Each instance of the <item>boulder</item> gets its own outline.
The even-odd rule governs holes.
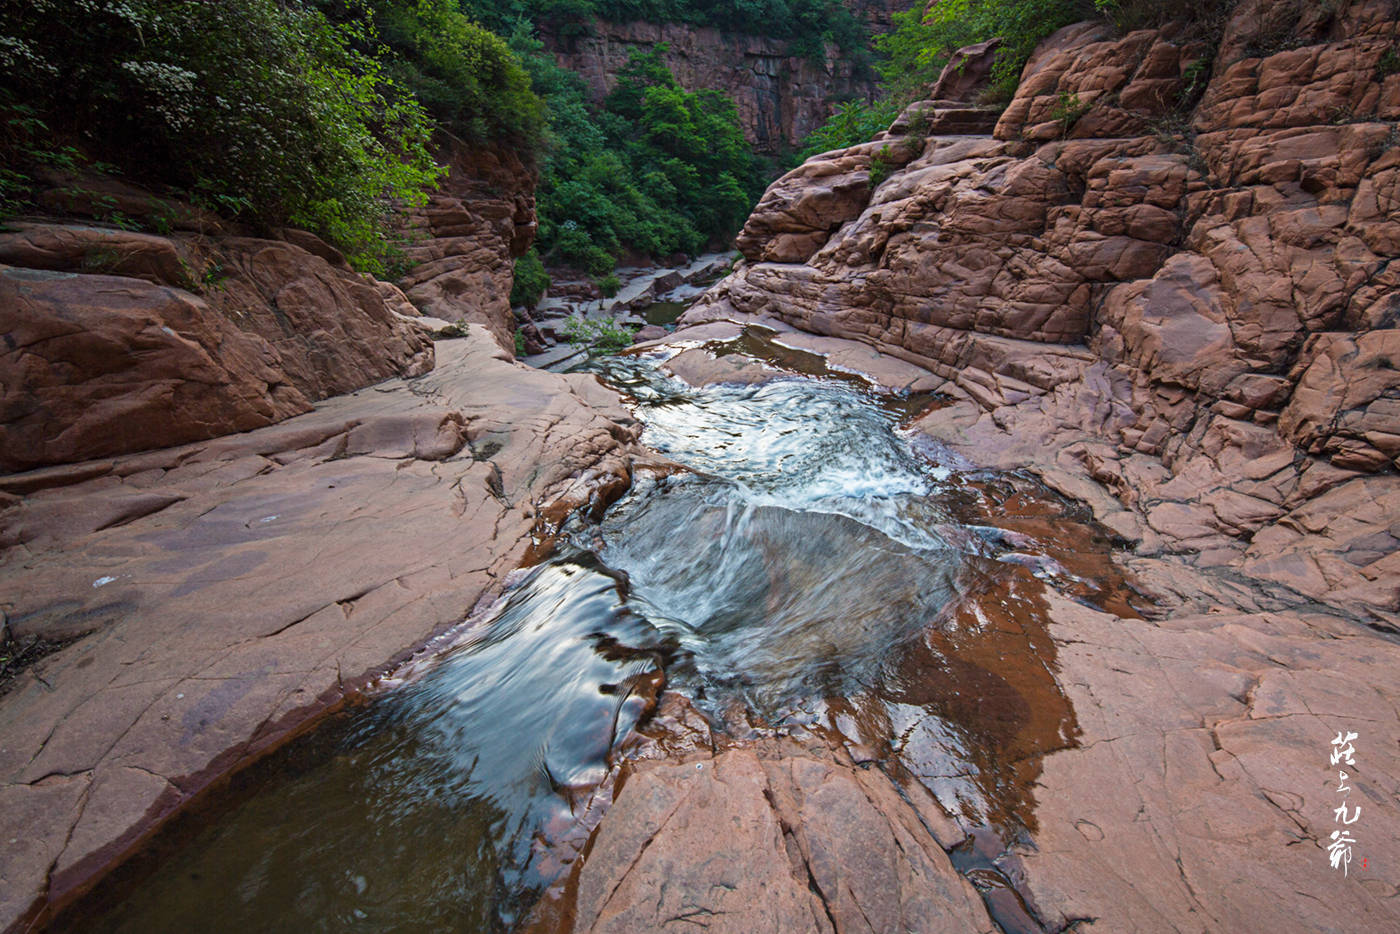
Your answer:
[[[961,48],[952,54],[936,81],[929,89],[928,99],[966,103],[976,103],[980,94],[985,90],[989,82],[997,51],[1002,44],[1002,39],[994,38],[983,42]]]

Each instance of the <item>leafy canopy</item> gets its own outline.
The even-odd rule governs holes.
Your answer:
[[[357,267],[383,273],[396,254],[390,235],[394,208],[419,203],[440,175],[431,153],[432,115],[479,140],[507,138],[526,146],[543,134],[543,108],[505,43],[463,17],[453,0],[219,0],[28,0],[0,4],[0,60],[12,98],[0,98],[7,128],[18,113],[26,119],[23,146],[0,143],[11,166],[71,142],[139,179],[176,186],[265,227],[289,224],[311,228],[345,249]],[[26,180],[23,166],[0,179],[13,190]]]
[[[536,88],[549,104],[549,130],[537,197],[540,253],[551,263],[574,265],[594,275],[605,275],[626,251],[658,257],[680,252],[700,252],[709,241],[726,239],[738,230],[763,185],[760,166],[744,138],[733,101],[714,91],[689,92],[680,87],[664,62],[665,47],[634,54],[600,109],[590,109],[581,78],[559,67],[523,27],[513,34],[511,44],[525,59]]]

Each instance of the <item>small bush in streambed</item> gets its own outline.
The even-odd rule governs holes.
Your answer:
[[[622,285],[619,279],[614,273],[609,273],[596,280],[596,284],[604,296],[610,298],[616,295]]]
[[[590,350],[603,351],[615,351],[623,349],[631,345],[635,333],[632,329],[613,320],[588,320],[575,316],[566,320],[562,330],[563,337],[573,344],[587,346]]]

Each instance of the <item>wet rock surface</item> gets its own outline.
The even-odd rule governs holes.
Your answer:
[[[19,673],[0,700],[5,728],[0,748],[0,835],[10,841],[0,861],[0,918],[6,926],[70,898],[213,781],[295,735],[471,612],[534,543],[541,515],[615,495],[630,475],[637,424],[594,379],[542,373],[513,364],[484,331],[472,326],[465,339],[438,344],[438,366],[431,374],[338,397],[282,424],[206,443],[5,476],[0,582],[9,628],[16,636],[77,641]]]
[[[698,923],[718,931],[995,931],[974,889],[954,868],[920,820],[919,814],[881,774],[859,768],[845,754],[781,739],[703,755],[641,763],[632,771],[594,839],[574,886],[571,929],[593,931],[688,930]]]
[[[1230,22],[1196,106],[1189,84],[1207,50],[1172,29],[1115,38],[1096,28],[1074,26],[1052,37],[1030,61],[1018,95],[991,136],[930,136],[859,205],[843,204],[794,224],[790,208],[846,172],[854,183],[872,144],[815,158],[772,188],[748,226],[747,263],[708,294],[681,323],[761,322],[854,341],[926,367],[955,387],[953,402],[921,417],[916,427],[951,456],[1007,470],[1029,469],[1091,511],[1132,549],[1123,564],[1157,606],[1141,620],[1050,594],[1047,610],[1062,684],[1081,732],[1076,747],[1050,751],[1037,780],[1034,835],[1015,844],[1027,906],[1045,929],[1224,930],[1246,927],[1394,926],[1393,878],[1378,871],[1397,836],[1396,628],[1400,628],[1400,544],[1390,504],[1397,490],[1389,348],[1396,296],[1386,179],[1395,157],[1394,77],[1372,61],[1397,40],[1393,5],[1357,1],[1332,7],[1242,4]],[[1328,756],[1330,739],[1348,731],[1373,737],[1365,778],[1343,797]],[[1374,825],[1345,874],[1328,863],[1342,799]],[[1169,120],[1191,125],[1190,141],[1173,139]],[[789,229],[809,239],[784,253]]]

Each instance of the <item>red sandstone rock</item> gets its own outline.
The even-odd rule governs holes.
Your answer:
[[[671,762],[643,763],[630,775],[592,842],[578,879],[571,918],[535,930],[589,931],[688,930],[702,917],[708,929],[733,932],[942,931],[988,932],[995,930],[971,884],[957,874],[914,810],[882,774],[866,775],[843,755],[786,741]]]
[[[0,585],[10,628],[17,637],[82,638],[18,675],[0,702],[0,831],[25,842],[0,848],[0,927],[8,927],[36,905],[72,896],[140,841],[142,835],[214,780],[282,742],[365,687],[435,635],[463,621],[531,546],[540,510],[561,514],[627,484],[638,427],[612,394],[588,376],[561,376],[514,365],[481,328],[469,325],[466,339],[443,343],[435,372],[323,402],[314,412],[259,430],[191,445],[0,478],[8,497],[0,518]]]
[[[1310,453],[1327,455],[1339,467],[1372,471],[1400,465],[1400,330],[1380,330],[1357,335],[1331,333],[1319,334],[1311,338],[1298,365],[1302,372],[1290,402],[1280,415],[1279,432]]]
[[[309,402],[400,374],[419,373],[432,365],[432,345],[388,310],[376,288],[354,272],[288,242],[232,237],[215,239],[153,236],[88,226],[26,224],[0,238],[0,255],[31,268],[6,267],[0,287],[7,294],[0,308],[9,342],[0,361],[5,404],[1,426],[0,467],[19,469],[165,446],[258,427],[307,410]],[[335,252],[309,234],[300,233],[301,242],[329,255]]]
[[[950,56],[947,63],[928,93],[929,99],[976,103],[978,95],[986,88],[996,57],[996,52],[1002,43],[1002,39],[994,38],[989,40],[959,49]]]
[[[197,296],[137,279],[31,270],[0,266],[0,329],[7,343],[0,364],[4,403],[0,426],[0,468],[15,470],[142,450],[260,427],[310,409],[306,396],[287,383],[278,352],[262,338],[239,330]]]
[[[536,228],[533,193],[536,171],[508,151],[471,148],[459,141],[450,141],[441,156],[450,174],[424,207],[414,210],[408,222],[410,241],[404,252],[413,266],[397,283],[422,314],[450,321],[484,325],[504,350],[513,351],[515,326],[509,300],[513,279],[513,258],[523,254],[533,241]]]

